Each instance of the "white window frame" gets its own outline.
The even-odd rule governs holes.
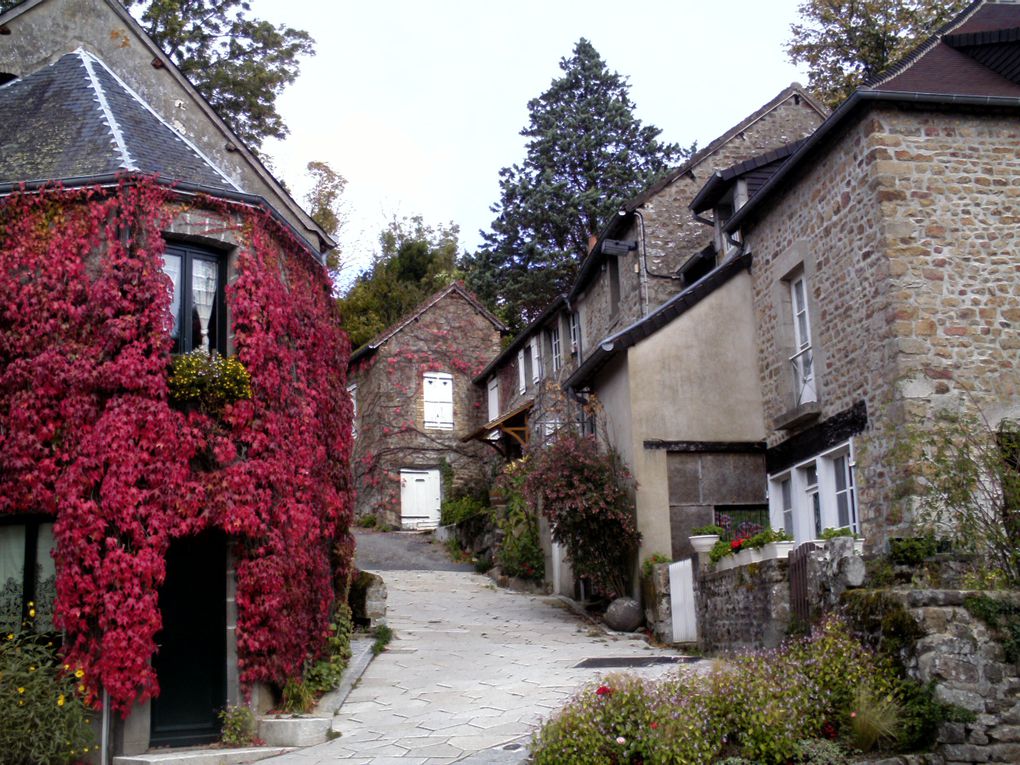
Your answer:
[[[800,405],[817,401],[817,386],[812,343],[807,281],[803,273],[789,279],[790,301],[793,329],[794,351],[789,360],[793,368],[795,405]]]
[[[452,374],[443,372],[424,372],[423,377],[423,425],[426,430],[453,430],[454,424],[453,409],[454,403]]]
[[[860,533],[856,483],[856,468],[853,439],[849,440],[769,477],[770,525],[774,528],[789,528],[784,521],[790,519],[794,538],[799,543],[817,538],[824,529],[849,527],[854,533]],[[792,507],[785,508],[783,484],[788,482]],[[845,515],[840,508],[840,496],[846,498]],[[838,472],[842,466],[846,480],[845,484],[840,481]],[[817,476],[815,484],[808,482],[813,469]],[[818,522],[816,526],[814,500],[818,501]]]
[[[487,382],[487,395],[488,421],[492,421],[498,418],[499,414],[499,380],[497,376],[493,375]]]
[[[550,327],[548,331],[549,336],[551,365],[551,370],[553,374],[558,373],[562,366],[561,332],[558,323]]]
[[[579,316],[578,311],[573,311],[569,313],[568,322],[569,333],[571,346],[570,351],[572,355],[579,355],[581,348],[581,336]]]

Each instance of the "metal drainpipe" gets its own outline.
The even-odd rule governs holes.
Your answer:
[[[110,721],[109,696],[108,691],[104,688],[102,694],[101,734],[100,741],[100,765],[108,765],[111,761],[109,747],[109,733]]]

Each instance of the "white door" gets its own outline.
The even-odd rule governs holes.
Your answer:
[[[435,528],[439,525],[441,497],[440,474],[438,469],[417,470],[413,469],[402,469],[400,473],[401,479],[401,520],[403,529]]]

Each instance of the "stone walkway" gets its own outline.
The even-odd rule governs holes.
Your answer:
[[[343,706],[334,724],[339,739],[265,761],[277,765],[316,765],[328,763],[352,763],[360,765],[445,765],[527,736],[585,682],[609,671],[574,667],[585,658],[676,656],[673,652],[651,648],[640,640],[605,635],[583,621],[555,598],[529,596],[497,589],[488,578],[473,573],[442,571],[388,571],[383,573],[388,589],[388,622],[397,635],[387,651],[374,660]],[[670,670],[670,664],[635,670],[646,676],[658,676]]]

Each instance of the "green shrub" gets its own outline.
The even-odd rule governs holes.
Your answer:
[[[441,504],[440,525],[446,525],[456,524],[486,512],[487,506],[479,499],[472,496],[464,496],[457,499],[447,500]]]
[[[725,534],[725,530],[717,525],[711,524],[709,525],[703,526],[692,529],[690,533],[691,536],[704,535],[716,535],[721,536]]]
[[[254,714],[249,707],[242,705],[228,706],[219,712],[218,716],[221,722],[221,742],[227,746],[238,747],[247,747],[255,742],[257,731],[257,722]]]
[[[936,739],[940,725],[945,722],[969,723],[975,721],[975,715],[970,711],[939,700],[935,695],[935,681],[923,684],[914,680],[906,679],[900,682],[898,693],[901,705],[900,716],[900,730],[896,748],[900,751],[916,751],[929,748]]]
[[[747,539],[745,543],[741,548],[759,549],[770,543],[786,541],[793,541],[793,537],[788,534],[785,530],[775,530],[770,528],[766,528]]]
[[[935,539],[929,536],[924,536],[890,540],[890,559],[894,564],[916,566],[935,555],[937,551],[937,545]]]
[[[315,705],[315,694],[310,685],[297,678],[290,678],[283,687],[281,707],[284,712],[292,714],[304,714],[310,711]]]
[[[193,404],[209,415],[218,413],[227,405],[252,396],[250,374],[236,356],[227,357],[196,350],[189,353],[174,357],[168,379],[170,399],[179,404]]]
[[[717,541],[709,552],[709,558],[712,563],[716,563],[726,556],[732,554],[731,542],[722,539]]]
[[[812,765],[848,765],[850,760],[846,751],[837,742],[825,739],[808,739],[798,742],[799,755],[797,761],[801,763]]]
[[[859,535],[853,532],[849,527],[833,528],[830,527],[823,530],[820,538],[823,540],[829,540],[841,537],[852,537],[856,539]]]
[[[850,725],[854,747],[863,752],[869,752],[880,742],[889,744],[899,739],[901,735],[900,718],[900,705],[894,693],[877,691],[868,682],[858,687],[850,717]]]
[[[361,528],[371,529],[377,526],[378,518],[373,514],[366,514],[356,518],[356,525]]]
[[[473,562],[475,573],[484,574],[493,568],[493,562],[489,554],[481,555]]]
[[[27,630],[21,633],[0,635],[0,759],[7,765],[61,765],[82,760],[94,747],[94,737],[90,726],[91,714],[79,694],[81,676],[60,663],[53,641]]]
[[[384,651],[393,638],[393,633],[391,628],[384,624],[378,624],[373,631],[374,642],[371,649],[374,656],[377,656]]]
[[[350,607],[345,603],[340,603],[336,608],[333,621],[330,625],[330,635],[327,641],[324,657],[313,663],[306,669],[304,677],[305,682],[316,696],[330,691],[338,686],[351,657],[350,640],[353,629],[353,620]]]
[[[642,575],[645,579],[651,579],[655,565],[658,565],[671,563],[671,559],[667,556],[659,553],[655,553],[647,557],[642,563],[641,571]]]
[[[502,508],[494,509],[494,521],[503,534],[495,558],[503,574],[539,581],[544,578],[544,553],[541,547],[537,514],[528,503],[523,492],[523,486],[526,479],[526,460],[508,466],[497,483],[502,487],[507,501]]]

